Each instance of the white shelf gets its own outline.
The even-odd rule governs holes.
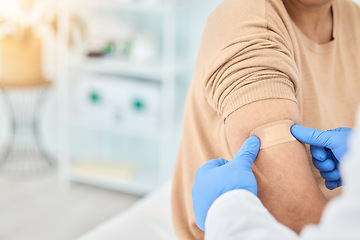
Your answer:
[[[163,14],[166,12],[167,8],[164,4],[154,4],[143,2],[125,3],[120,1],[114,0],[77,0],[79,1],[74,1],[72,2],[70,7],[73,9],[84,9],[84,5],[86,9],[92,8],[97,9],[114,10],[119,11],[136,13],[155,14]]]
[[[130,181],[119,181],[109,180],[106,176],[102,177],[88,177],[80,176],[76,174],[71,174],[71,181],[85,184],[116,191],[124,192],[140,196],[142,196],[150,192],[156,188],[155,179],[141,179],[141,178]],[[149,183],[154,182],[153,185]]]
[[[139,138],[151,140],[158,141],[160,140],[161,136],[160,130],[154,130],[144,129],[132,127],[126,127],[113,124],[108,124],[100,123],[96,121],[92,121],[88,119],[84,119],[84,117],[75,114],[71,114],[73,115],[70,115],[69,124],[72,126],[82,128],[86,128],[97,131],[103,131],[105,132],[118,134],[130,137],[134,137]]]
[[[117,191],[124,192],[140,196],[143,196],[148,193],[155,189],[155,185],[147,185],[143,183],[147,181],[131,182],[119,182],[109,181],[109,180],[90,177],[86,178],[87,177],[81,177],[74,175],[71,176],[71,181],[85,184],[93,186],[107,189]]]
[[[156,187],[158,180],[157,176],[155,174],[151,174],[149,171],[145,172],[137,168],[136,165],[119,164],[100,161],[85,161],[75,164],[71,168],[71,180],[74,181],[91,185],[105,188],[129,193],[137,195],[144,195],[151,191]]]
[[[163,181],[168,179],[168,174],[172,169],[169,163],[172,158],[172,138],[174,113],[176,109],[174,104],[176,74],[177,71],[182,71],[188,67],[188,63],[177,65],[176,60],[176,0],[161,0],[157,1],[137,0],[132,1],[118,0],[56,0],[59,4],[58,39],[57,53],[58,57],[57,80],[57,95],[59,102],[58,150],[60,182],[65,186],[72,181],[115,190],[141,195],[145,194],[152,190]],[[162,125],[157,129],[147,130],[143,128],[139,128],[109,124],[80,116],[72,111],[71,100],[71,81],[82,72],[89,73],[100,73],[142,79],[161,83],[161,91],[159,92],[161,100],[160,113],[160,121]],[[91,16],[97,13],[101,16],[105,11],[112,14],[125,15],[134,14],[134,19],[141,15],[153,18],[155,14],[156,20],[161,20],[162,37],[161,42],[163,46],[161,60],[148,63],[138,63],[112,57],[96,58],[88,58],[78,52],[72,54],[69,42],[71,31],[71,19],[72,11]],[[159,144],[159,155],[153,169],[146,168],[147,164],[140,164],[134,171],[128,170],[129,175],[113,174],[111,178],[102,167],[89,169],[85,167],[74,171],[73,158],[70,135],[73,127],[86,128],[97,131],[106,132],[142,139],[156,140]],[[129,164],[136,163],[127,159]],[[122,167],[115,170],[124,170]]]
[[[70,66],[72,69],[79,70],[89,72],[107,74],[118,75],[136,78],[141,78],[158,82],[163,82],[164,78],[163,77],[164,69],[163,65],[159,62],[149,63],[142,63],[134,62],[112,58],[88,58],[71,56],[71,62]],[[187,62],[183,61],[175,65],[175,71],[178,72],[188,71],[193,67]]]
[[[110,58],[85,58],[74,60],[77,58],[73,57],[71,61],[72,64],[70,66],[74,69],[96,73],[104,73],[116,75],[122,75],[132,77],[140,78],[149,79],[160,82],[162,80],[163,66],[159,63],[139,63],[116,59]]]

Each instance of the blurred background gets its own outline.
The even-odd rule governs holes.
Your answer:
[[[202,33],[208,16],[222,0],[0,0],[0,234],[0,240],[64,240],[77,239],[112,217],[125,212],[149,194],[165,185],[169,187],[182,128],[183,112],[187,90],[191,81]],[[146,211],[153,209],[154,222],[163,213],[155,206],[163,205],[170,208],[168,189],[163,201],[153,200],[158,204],[145,207]],[[169,230],[171,226],[170,214],[164,217]],[[126,231],[118,224],[113,227],[119,231]],[[134,224],[126,219],[128,228]],[[81,238],[87,240],[96,238]]]
[[[181,132],[184,103],[194,68],[201,35],[208,15],[221,0],[58,0],[0,0],[0,192],[0,239],[75,239],[110,217],[126,209],[142,197],[170,180],[172,174]],[[89,211],[96,208],[96,213]]]

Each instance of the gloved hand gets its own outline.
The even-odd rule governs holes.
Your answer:
[[[298,125],[294,125],[291,129],[293,136],[303,143],[310,144],[310,150],[312,155],[312,159],[315,166],[320,172],[321,176],[325,179],[325,184],[328,189],[332,190],[342,185],[341,178],[338,166],[347,151],[348,147],[347,142],[349,136],[353,130],[351,128],[347,128],[343,127],[325,131],[308,128]]]
[[[197,225],[201,230],[205,231],[205,222],[208,210],[214,201],[223,194],[231,190],[240,189],[244,189],[249,191],[256,195],[257,195],[257,185],[255,177],[252,171],[252,165],[258,153],[260,146],[260,141],[257,137],[253,136],[246,140],[237,154],[230,162],[221,158],[208,161],[196,171],[194,184],[192,189],[193,209],[195,216]]]

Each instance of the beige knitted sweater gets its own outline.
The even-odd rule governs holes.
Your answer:
[[[292,21],[281,0],[225,0],[210,16],[203,37],[193,80],[186,103],[183,134],[180,146],[173,180],[172,207],[175,230],[180,239],[203,239],[203,232],[197,228],[192,210],[191,190],[196,169],[209,160],[220,157],[230,160],[232,158],[227,142],[224,129],[224,121],[232,113],[245,105],[266,99],[286,99],[297,103],[304,126],[320,129],[327,129],[339,127],[353,127],[355,112],[360,101],[360,8],[354,3],[348,0],[334,0],[333,7],[333,41],[320,45],[307,38]],[[325,189],[317,171],[313,171],[324,194],[330,199],[333,194]]]

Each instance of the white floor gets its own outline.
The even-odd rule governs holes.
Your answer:
[[[87,232],[97,225],[126,209],[139,199],[138,197],[79,184],[73,184],[69,191],[58,189],[57,183],[56,174],[54,173],[40,179],[22,182],[11,181],[0,178],[0,240],[72,240]]]

